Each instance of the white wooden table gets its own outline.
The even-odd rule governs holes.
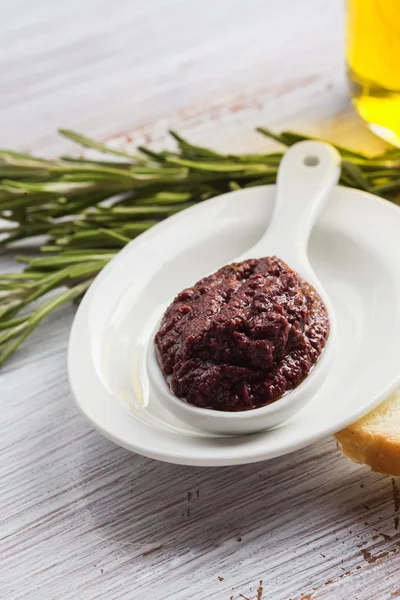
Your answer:
[[[68,389],[66,371],[67,336],[73,315],[72,306],[52,315],[1,372],[0,557],[0,599],[29,599],[240,600],[387,600],[400,596],[399,484],[385,476],[373,474],[342,457],[332,438],[288,457],[259,464],[232,468],[202,469],[163,464],[129,453],[94,433],[74,407]],[[252,132],[253,125],[294,128],[372,150],[380,146],[354,114],[348,101],[343,68],[342,2],[329,0],[229,0],[71,0],[62,3],[49,0],[0,0],[0,147],[29,150],[50,155],[72,149],[70,144],[55,136],[57,126],[70,127],[103,139],[129,135],[135,142],[162,141],[167,127],[174,127],[195,140],[246,151],[265,148],[266,141]],[[12,269],[12,258],[2,256],[0,269]]]

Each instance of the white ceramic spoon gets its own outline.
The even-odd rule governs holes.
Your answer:
[[[147,367],[150,383],[162,404],[179,419],[196,428],[213,433],[226,434],[248,434],[274,427],[287,420],[300,410],[317,392],[327,375],[330,368],[336,333],[335,317],[329,298],[310,265],[307,254],[307,245],[312,228],[331,191],[338,181],[340,170],[340,156],[332,146],[321,142],[305,141],[292,146],[285,154],[280,165],[277,180],[277,190],[274,211],[266,232],[257,244],[231,262],[237,262],[250,258],[258,258],[275,255],[282,259],[304,279],[312,285],[323,299],[329,314],[331,329],[327,343],[316,364],[302,383],[281,398],[269,405],[248,411],[230,412],[199,408],[180,399],[171,393],[159,366],[154,346],[154,335],[151,336],[147,353]]]

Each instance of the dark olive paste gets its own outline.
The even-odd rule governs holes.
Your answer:
[[[178,294],[165,313],[155,340],[159,364],[171,390],[177,397],[199,407],[225,411],[242,411],[264,406],[278,399],[298,385],[308,374],[318,359],[328,338],[330,326],[326,307],[315,289],[302,279],[282,261],[274,256],[227,265]]]

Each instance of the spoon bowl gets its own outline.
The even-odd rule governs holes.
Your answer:
[[[233,435],[254,433],[275,427],[288,420],[293,416],[310,401],[316,392],[320,388],[329,372],[334,348],[334,337],[330,334],[326,345],[318,361],[302,383],[279,399],[265,406],[245,411],[230,412],[196,407],[172,394],[157,361],[156,352],[152,337],[146,352],[147,370],[151,384],[161,404],[180,420],[197,429],[216,434]],[[154,331],[156,333],[158,326]]]
[[[250,410],[233,412],[199,408],[172,394],[158,363],[154,342],[154,335],[158,329],[156,328],[150,338],[146,354],[146,365],[150,384],[155,391],[161,403],[175,416],[191,426],[211,433],[232,435],[253,433],[274,427],[286,421],[304,407],[314,396],[323,383],[330,369],[336,336],[336,324],[333,310],[329,298],[309,262],[307,252],[308,241],[312,228],[340,175],[340,156],[334,148],[322,142],[306,141],[292,146],[286,153],[280,164],[277,181],[277,193],[272,217],[267,230],[256,245],[232,262],[238,262],[251,258],[261,258],[267,256],[277,256],[283,260],[306,281],[312,285],[324,302],[328,312],[330,323],[330,333],[326,344],[318,360],[302,382],[283,396],[268,405]]]

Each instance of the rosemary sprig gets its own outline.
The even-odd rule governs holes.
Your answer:
[[[275,182],[278,168],[285,148],[310,137],[289,131],[276,134],[264,128],[258,128],[260,133],[283,146],[282,150],[264,154],[224,154],[190,143],[175,132],[170,132],[177,144],[176,151],[156,151],[141,147],[133,153],[108,146],[69,130],[59,130],[62,135],[84,147],[96,151],[101,158],[63,157],[51,160],[8,150],[0,150],[0,216],[8,225],[0,228],[0,247],[11,248],[14,242],[28,239],[38,250],[39,256],[15,256],[15,260],[25,266],[20,273],[0,274],[0,366],[11,355],[49,313],[69,301],[79,301],[95,277],[123,246],[161,220],[201,201],[232,190]],[[372,158],[336,145],[343,159],[341,184],[374,193],[400,205],[400,151],[392,149]],[[38,244],[37,236],[44,236],[45,240]]]

